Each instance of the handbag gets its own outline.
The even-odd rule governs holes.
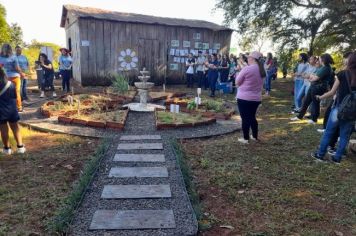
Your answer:
[[[346,79],[349,89],[350,93],[344,97],[344,98],[339,106],[338,112],[337,116],[339,120],[351,121],[355,121],[356,119],[356,91],[352,91],[351,86],[347,77],[346,75]]]

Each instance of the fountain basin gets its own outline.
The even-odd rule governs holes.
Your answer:
[[[152,88],[154,85],[154,83],[148,82],[136,82],[134,83],[135,87],[137,87],[138,89],[142,89],[146,90]]]
[[[128,108],[128,109],[132,111],[143,112],[154,112],[156,109],[165,110],[166,108],[167,107],[155,104],[147,103],[148,104],[136,103],[131,103],[123,106]]]

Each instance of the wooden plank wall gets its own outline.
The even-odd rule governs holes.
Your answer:
[[[81,65],[80,44],[79,25],[75,18],[70,16],[69,19],[70,24],[66,26],[66,47],[69,48],[68,42],[70,37],[71,41],[72,52],[73,64],[73,76],[77,81],[81,82]],[[57,60],[57,58],[54,59]]]
[[[173,57],[168,55],[171,44],[171,40],[180,40],[180,45],[179,49],[183,49],[183,41],[190,41],[193,49],[196,41],[209,43],[211,48],[214,43],[220,43],[222,51],[229,52],[229,47],[231,39],[231,31],[225,31],[215,32],[208,29],[199,29],[184,27],[172,27],[168,26],[118,22],[80,18],[78,26],[80,33],[80,39],[76,38],[75,41],[79,41],[80,49],[80,57],[81,79],[83,85],[106,85],[110,84],[109,75],[117,72],[119,68],[118,58],[120,53],[120,49],[126,48],[130,48],[134,50],[138,53],[139,61],[138,69],[141,70],[144,65],[140,65],[145,62],[152,72],[152,80],[157,84],[161,84],[165,82],[167,77],[167,83],[183,83],[185,80],[185,65],[180,62],[178,71],[170,71],[169,66],[172,61]],[[85,47],[81,46],[80,40],[87,40],[91,43],[89,47]],[[192,38],[194,33],[201,33],[201,40],[195,40]],[[129,75],[133,79],[137,78],[138,71],[132,71]]]

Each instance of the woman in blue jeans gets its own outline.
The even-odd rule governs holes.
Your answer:
[[[337,74],[335,82],[332,89],[327,93],[326,93],[321,96],[317,96],[317,99],[323,99],[332,96],[337,92],[337,97],[334,106],[331,111],[327,124],[326,129],[322,137],[319,149],[314,153],[312,153],[312,157],[320,161],[323,161],[329,144],[338,127],[339,127],[340,131],[340,138],[337,150],[335,154],[331,158],[334,163],[340,163],[341,160],[347,146],[354,124],[355,120],[351,121],[347,120],[338,120],[338,113],[339,107],[344,98],[349,94],[351,90],[356,92],[356,52],[354,52],[349,56],[348,61],[347,68]]]

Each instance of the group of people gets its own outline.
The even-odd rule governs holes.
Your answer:
[[[323,134],[320,145],[317,151],[310,155],[318,161],[323,161],[327,152],[331,155],[331,160],[335,163],[340,163],[343,156],[351,135],[355,126],[355,119],[356,110],[351,112],[347,119],[340,114],[340,107],[346,97],[351,94],[356,92],[356,52],[351,52],[344,55],[344,68],[336,74],[332,66],[334,62],[330,54],[325,53],[319,57],[315,56],[309,56],[303,52],[299,56],[299,61],[294,73],[294,108],[292,113],[299,113],[296,117],[290,119],[294,121],[302,120],[309,108],[311,114],[308,123],[315,124],[320,115],[320,102],[328,98],[332,97],[333,99],[325,113]],[[238,141],[244,144],[248,144],[250,140],[258,140],[258,123],[256,117],[256,113],[259,106],[261,104],[263,87],[265,87],[266,95],[268,95],[270,90],[270,83],[273,78],[273,72],[270,67],[275,63],[270,53],[265,59],[260,52],[253,52],[239,57],[243,59],[238,61],[239,68],[235,74],[234,80],[237,88],[237,104],[242,122],[243,137],[239,138]],[[354,109],[356,101],[349,99],[349,104],[347,109]],[[250,130],[253,132],[250,137]],[[335,147],[338,141],[338,148]]]
[[[5,154],[12,154],[9,138],[9,127],[10,127],[17,143],[17,153],[25,153],[26,150],[23,144],[20,129],[18,122],[20,118],[19,113],[23,112],[23,101],[28,100],[27,91],[27,81],[30,69],[30,65],[26,56],[22,54],[22,49],[19,45],[15,47],[15,54],[10,44],[3,44],[1,48],[0,57],[0,128],[1,136],[4,147],[2,152]],[[53,97],[57,96],[55,92],[53,83],[54,75],[54,70],[53,65],[46,54],[41,53],[38,59],[35,63],[36,70],[40,71],[39,82],[39,86],[41,90],[41,94],[40,97],[44,97],[46,88],[50,88],[53,93]],[[61,47],[61,55],[59,58],[60,73],[62,78],[62,83],[63,91],[70,92],[70,84],[72,61],[69,50]]]
[[[197,83],[198,87],[207,89],[210,88],[210,96],[214,97],[218,83],[228,83],[231,88],[231,93],[234,93],[236,87],[235,80],[236,77],[242,69],[248,65],[248,59],[249,53],[244,54],[240,53],[238,57],[233,54],[209,54],[207,53],[203,54],[202,51],[198,51],[198,55],[196,58],[191,54],[188,55],[188,59],[186,61],[186,75],[187,87],[193,87],[195,82]],[[277,72],[278,68],[277,59],[272,57],[272,53],[268,53],[266,58],[262,54],[260,59],[266,73],[266,77],[264,81],[264,86],[266,95],[269,95],[271,90],[271,81],[277,78]]]
[[[320,105],[321,101],[328,98],[332,98],[328,107],[325,112],[324,125],[324,129],[318,131],[323,133],[319,149],[315,152],[311,156],[322,162],[327,152],[331,155],[331,160],[336,163],[340,163],[355,125],[355,120],[347,119],[347,120],[340,118],[339,109],[341,104],[346,96],[356,90],[356,52],[344,53],[344,68],[336,74],[332,66],[334,62],[330,54],[325,53],[319,57],[315,56],[309,56],[303,52],[299,56],[299,62],[295,69],[294,78],[294,109],[291,113],[299,113],[296,117],[291,118],[292,121],[297,121],[304,118],[309,108],[310,112],[310,118],[307,123],[316,124],[320,114]],[[338,140],[339,140],[338,149],[335,148]]]

